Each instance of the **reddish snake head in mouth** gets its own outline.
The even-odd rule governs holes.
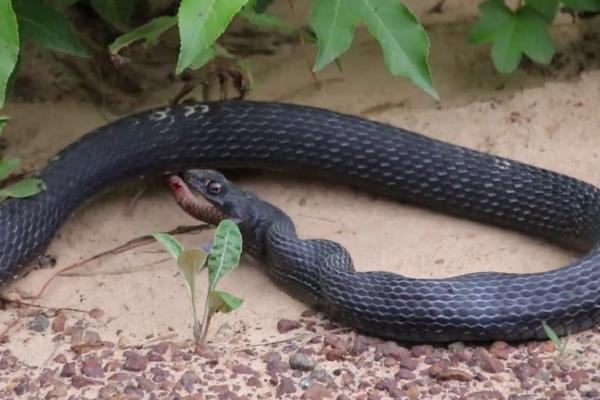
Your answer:
[[[198,220],[216,226],[224,219],[228,217],[225,215],[212,205],[203,204],[192,191],[184,180],[179,175],[168,175],[167,182],[169,187],[178,205],[189,215]]]

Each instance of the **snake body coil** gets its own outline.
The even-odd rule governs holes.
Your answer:
[[[144,112],[118,120],[91,132],[58,154],[39,175],[47,184],[47,191],[28,199],[7,201],[0,206],[0,282],[6,282],[23,272],[28,263],[43,252],[60,226],[73,211],[94,195],[118,183],[143,175],[182,171],[191,168],[252,168],[295,171],[331,178],[438,210],[548,238],[568,245],[591,249],[600,240],[600,190],[590,184],[557,173],[445,143],[394,127],[321,109],[277,103],[245,102],[224,102],[176,106]],[[321,283],[328,286],[328,302],[351,324],[379,335],[402,340],[437,341],[543,338],[541,321],[545,321],[560,334],[587,329],[600,321],[600,253],[596,248],[575,263],[553,271],[535,274],[477,273],[441,280],[417,280],[380,272],[355,273],[341,270],[324,276]]]

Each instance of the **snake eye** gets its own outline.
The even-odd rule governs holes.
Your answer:
[[[214,181],[208,181],[206,184],[206,188],[208,193],[212,195],[217,195],[221,194],[223,189],[222,185],[218,182]]]

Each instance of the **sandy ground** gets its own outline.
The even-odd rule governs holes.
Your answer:
[[[486,46],[473,47],[466,45],[467,23],[476,11],[476,1],[449,1],[442,15],[427,13],[434,2],[426,1],[413,7],[426,24],[432,41],[432,68],[441,99],[437,102],[404,80],[391,77],[385,70],[377,43],[360,31],[351,50],[342,59],[343,73],[332,67],[318,74],[318,85],[312,80],[300,45],[271,46],[275,54],[251,57],[247,60],[256,82],[250,98],[314,105],[358,115],[425,133],[429,136],[559,171],[600,185],[600,172],[598,168],[600,83],[597,40],[586,36],[587,26],[564,16],[552,30],[560,53],[550,68],[526,64],[517,73],[504,77],[494,71]],[[294,219],[302,236],[328,238],[347,246],[359,270],[383,269],[417,277],[441,277],[483,270],[514,272],[544,271],[563,265],[579,255],[551,246],[541,240],[399,204],[351,188],[287,176],[254,173],[237,180],[286,211]],[[184,285],[168,255],[154,243],[96,261],[55,279],[39,302],[48,317],[56,318],[54,309],[103,310],[96,320],[79,311],[62,311],[70,323],[81,319],[106,342],[143,348],[160,341],[183,342],[191,337],[190,305]],[[58,260],[55,268],[37,270],[5,291],[6,297],[26,299],[26,294],[34,294],[59,269],[142,235],[195,223],[175,206],[169,193],[160,185],[138,182],[109,194],[89,204],[66,223],[47,252]],[[9,154],[21,154],[27,168],[42,166],[50,156],[82,134],[119,116],[85,99],[77,90],[54,98],[45,91],[70,86],[59,78],[49,82],[31,73],[26,81],[41,94],[37,97],[16,96],[3,112],[13,118],[5,131]],[[231,341],[255,344],[288,338],[277,331],[277,323],[283,318],[298,320],[305,306],[272,282],[252,260],[244,259],[241,267],[225,279],[221,287],[247,300],[239,311],[215,318],[209,342],[231,358]],[[70,332],[57,338],[50,327],[40,334],[27,328],[38,310],[9,306],[0,316],[2,327],[21,317],[1,347],[37,374],[53,365],[51,360],[60,352],[68,352]],[[476,389],[502,392],[501,397],[471,397],[476,398],[508,398],[526,391],[508,364],[502,379],[488,380],[488,389],[481,380],[451,380],[438,395],[421,388],[421,398],[459,398]],[[127,111],[164,104],[182,85],[175,83],[140,98]],[[589,379],[584,387],[571,387],[566,398],[589,397],[600,385]],[[186,245],[198,245],[208,241],[211,231],[179,237]],[[578,338],[594,350],[600,337],[587,333]],[[362,388],[384,398],[396,396],[374,386]],[[584,367],[595,369],[599,359],[589,351]],[[279,386],[266,382],[262,391],[274,395]],[[254,369],[259,368],[260,358],[246,355]],[[547,392],[531,391],[532,398],[550,398]],[[81,389],[80,396],[96,396],[96,389]],[[146,188],[132,209],[131,201],[140,188]],[[336,361],[323,361],[324,368],[334,371]],[[376,364],[383,372],[399,367]],[[558,381],[559,393],[571,378]],[[292,339],[292,346],[301,347],[300,339]],[[48,71],[58,68],[46,59]],[[245,396],[257,399],[258,390]],[[15,374],[4,380],[15,384]],[[574,369],[582,360],[571,360]],[[292,396],[301,397],[300,386]],[[440,348],[441,358],[450,353]],[[451,392],[458,386],[464,393]],[[206,399],[212,395],[204,388]]]

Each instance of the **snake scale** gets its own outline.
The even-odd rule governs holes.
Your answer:
[[[357,117],[311,107],[269,102],[234,101],[174,106],[146,111],[117,120],[88,133],[55,156],[38,174],[47,184],[47,190],[31,198],[7,201],[0,205],[0,282],[6,283],[25,272],[35,258],[42,254],[63,222],[87,200],[117,184],[140,176],[179,172],[194,168],[228,169],[243,168],[293,171],[342,182],[429,208],[543,237],[566,245],[586,249],[588,253],[570,265],[548,272],[532,274],[476,273],[444,279],[412,279],[385,272],[355,272],[347,267],[342,252],[327,258],[318,280],[300,282],[307,291],[316,289],[339,318],[361,330],[392,339],[429,342],[545,339],[541,323],[545,321],[560,335],[590,328],[600,321],[600,250],[595,245],[600,239],[600,190],[592,185],[558,173],[446,143],[395,127]],[[289,273],[301,277],[304,266],[313,256],[300,246]],[[286,233],[279,244],[288,255],[294,243],[293,225],[273,231]],[[325,254],[338,248],[316,243]]]

